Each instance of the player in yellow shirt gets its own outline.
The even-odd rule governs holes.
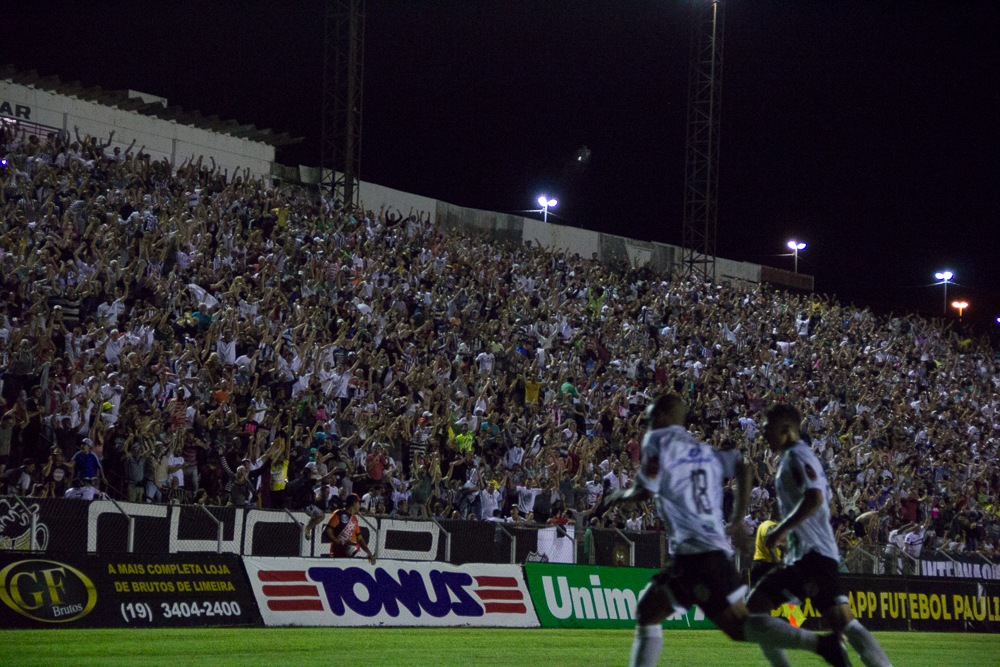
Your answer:
[[[750,585],[754,586],[765,574],[776,567],[781,561],[780,555],[777,548],[773,549],[768,549],[765,542],[767,536],[777,525],[781,518],[777,500],[773,499],[770,504],[770,516],[768,520],[764,521],[757,527],[755,541],[755,552],[750,573]]]

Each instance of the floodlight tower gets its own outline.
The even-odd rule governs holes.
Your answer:
[[[543,221],[547,223],[547,217],[549,208],[554,208],[559,202],[555,199],[550,199],[546,196],[542,195],[537,200],[539,204],[542,208],[540,209],[543,214]]]
[[[364,46],[364,0],[327,0],[325,9],[324,62],[322,109],[321,164],[324,173],[321,186],[350,209],[359,204],[359,192]]]
[[[947,309],[948,305],[947,298],[947,286],[954,276],[953,272],[945,270],[947,271],[938,272],[934,274],[939,283],[944,285],[944,308],[943,312],[946,317],[947,314]]]
[[[724,3],[720,0],[694,0],[691,4],[693,16],[688,96],[688,113],[686,135],[685,191],[682,240],[682,260],[686,274],[710,282],[715,282],[716,243],[718,208],[719,140],[721,100],[721,84],[723,47]]]
[[[794,259],[794,271],[797,275],[797,270],[798,252],[806,248],[806,244],[802,242],[799,242],[793,239],[787,242],[787,247],[793,251]]]

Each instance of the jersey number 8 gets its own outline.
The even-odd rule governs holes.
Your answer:
[[[696,469],[691,472],[691,483],[693,498],[697,511],[701,514],[710,514],[712,510],[711,502],[708,493],[708,483],[706,471],[702,469]]]

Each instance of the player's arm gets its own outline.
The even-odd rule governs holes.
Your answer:
[[[617,505],[624,504],[630,504],[647,501],[653,495],[650,491],[640,484],[637,477],[636,482],[633,486],[626,490],[615,490],[608,494],[607,498],[603,502],[603,506],[609,509]]]
[[[601,504],[606,508],[610,508],[620,504],[629,504],[643,502],[653,497],[654,491],[657,487],[660,473],[659,451],[652,451],[644,446],[643,458],[641,471],[630,488],[626,490],[617,489],[608,494]]]
[[[776,563],[781,562],[781,554],[779,548],[780,545],[775,545],[773,548],[768,546],[766,538],[770,535],[775,532],[778,526],[776,525],[772,525],[764,533],[765,548],[772,562]]]
[[[750,494],[752,483],[752,469],[748,466],[744,460],[741,459],[735,462],[735,482],[734,505],[732,513],[729,519],[730,525],[735,525],[743,519],[746,515],[750,500]]]
[[[817,488],[807,488],[804,493],[802,499],[791,514],[782,521],[765,539],[765,546],[771,550],[775,549],[780,539],[789,531],[797,526],[814,513],[823,503],[822,492]]]
[[[741,458],[734,463],[733,474],[735,483],[734,496],[734,506],[726,528],[726,533],[732,540],[735,547],[741,551],[748,550],[750,537],[745,530],[743,520],[747,513],[747,507],[749,506],[752,471]]]

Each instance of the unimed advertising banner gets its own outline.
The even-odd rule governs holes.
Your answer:
[[[36,555],[0,552],[0,627],[42,628],[47,627],[184,627],[222,625],[226,626],[259,624],[259,616],[237,556],[199,554],[138,556],[129,554],[103,555],[40,554]]]
[[[525,569],[528,586],[541,627],[625,629],[634,627],[637,602],[650,577],[658,571],[654,569],[534,563],[526,563]],[[675,613],[663,622],[664,628],[715,628],[699,608],[693,607],[686,613]]]
[[[384,560],[373,566],[362,560],[244,557],[243,561],[265,625],[273,626],[419,626],[538,627],[538,622],[519,566],[484,564],[451,565],[446,563]]]

